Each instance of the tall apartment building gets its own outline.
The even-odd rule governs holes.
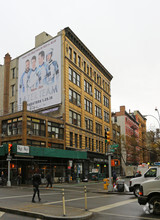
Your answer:
[[[82,152],[87,152],[87,159],[82,163],[83,171],[86,175],[96,167],[97,163],[100,164],[100,172],[104,172],[104,167],[107,163],[107,158],[105,154],[107,151],[107,145],[105,144],[104,135],[105,129],[111,130],[111,102],[110,83],[113,77],[77,36],[68,27],[58,33],[55,38],[44,32],[35,37],[35,48],[12,60],[9,54],[5,54],[4,65],[0,66],[0,89],[1,94],[0,99],[0,106],[1,122],[6,115],[11,115],[23,110],[23,103],[27,101],[27,111],[36,113],[34,117],[40,119],[41,115],[45,115],[46,117],[55,118],[63,121],[64,129],[64,141],[63,150]],[[52,129],[50,122],[48,123],[46,118],[46,128],[50,133],[50,141],[48,136],[43,139],[45,148],[54,148],[54,144],[50,145],[49,143],[54,142],[55,133],[56,128]],[[20,143],[25,146],[32,146],[31,138],[28,126],[23,132],[25,138],[21,138]],[[5,136],[1,135],[0,140],[0,144],[12,142],[16,143],[16,138],[17,134],[9,133]],[[76,158],[70,158],[70,165],[75,163],[75,167],[83,161],[75,161]],[[32,139],[36,139],[40,136],[38,132],[34,132],[35,129],[32,128]],[[37,121],[36,130],[42,129],[41,121]],[[41,147],[38,143],[37,141],[37,147]],[[0,123],[2,127],[3,122]],[[57,132],[60,132],[60,128]]]

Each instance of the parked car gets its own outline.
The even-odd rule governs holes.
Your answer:
[[[139,195],[140,186],[143,182],[148,180],[150,179],[154,179],[156,177],[160,176],[160,167],[156,166],[158,167],[152,167],[148,169],[145,173],[138,177],[134,178],[133,177],[130,181],[129,191],[134,193],[134,194],[137,198]]]
[[[160,214],[160,176],[158,177],[154,178],[156,179],[146,181],[141,184],[140,189],[138,200],[138,203],[141,205],[146,205],[148,202],[149,206],[149,213]]]

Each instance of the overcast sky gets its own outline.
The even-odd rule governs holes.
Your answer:
[[[4,64],[4,57],[7,52],[14,58],[26,52],[34,47],[35,40],[35,36],[44,31],[53,36],[56,36],[58,32],[66,27],[70,27],[72,30],[89,49],[99,60],[113,76],[111,84],[111,105],[112,111],[119,111],[120,105],[125,105],[127,111],[139,110],[144,115],[152,115],[158,119],[158,115],[154,108],[156,107],[160,110],[160,54],[160,0],[77,0],[25,0],[9,0],[0,2],[0,19],[1,23],[0,46],[0,64]],[[158,128],[158,123],[154,117],[147,116],[147,129],[153,129]]]

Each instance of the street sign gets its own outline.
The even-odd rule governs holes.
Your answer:
[[[110,149],[110,152],[115,152],[115,149]]]
[[[112,148],[116,148],[120,146],[117,144],[112,145],[110,147]]]

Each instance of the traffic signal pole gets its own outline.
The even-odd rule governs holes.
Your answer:
[[[111,158],[110,145],[108,145],[108,163],[109,167],[108,165],[109,173],[109,179],[108,192],[112,192],[113,190],[112,180],[111,177],[112,177],[111,170]]]
[[[110,136],[110,131],[107,131],[106,129],[105,134],[105,142],[108,143],[108,154],[107,152],[108,158],[108,162],[109,176],[109,181],[108,192],[112,192],[113,190],[112,180],[111,167],[111,156],[112,154],[110,148],[111,148],[110,143],[110,139],[111,141]]]
[[[10,187],[11,187],[10,174],[10,165],[11,157],[10,153],[12,145],[10,144],[8,144],[8,153],[7,157],[8,165],[8,177],[7,186]]]

